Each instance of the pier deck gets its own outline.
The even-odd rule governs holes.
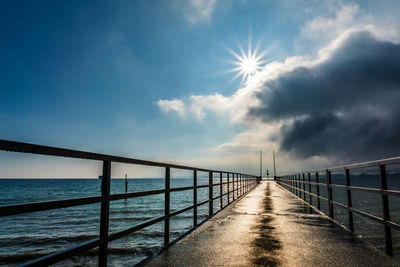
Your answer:
[[[262,182],[257,188],[246,195],[236,203],[228,207],[150,262],[147,266],[400,266],[398,262],[383,253],[378,251],[331,222],[326,216],[314,212],[310,207],[275,183],[276,182]]]

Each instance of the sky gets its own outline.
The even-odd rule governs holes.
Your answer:
[[[37,1],[6,1],[0,1],[0,139],[10,140],[217,169],[258,174],[259,150],[263,151],[263,168],[272,171],[272,149],[276,152],[278,174],[390,157],[399,156],[400,82],[400,0],[333,1],[306,0],[265,1],[225,0],[116,1]],[[0,152],[0,177],[98,177],[100,163]],[[154,177],[163,171],[158,169],[119,166],[113,169],[114,176],[121,177],[128,171],[131,177]],[[256,60],[249,62],[248,49]],[[249,63],[251,71],[245,71]]]

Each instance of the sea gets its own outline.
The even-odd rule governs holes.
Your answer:
[[[13,266],[78,244],[98,237],[100,220],[100,203],[4,217],[0,217],[0,266]],[[0,179],[0,206],[27,203],[96,196],[101,194],[101,180],[97,179]],[[161,222],[109,243],[108,266],[132,266],[157,252],[163,246],[164,234],[164,223]],[[109,233],[123,230],[153,218],[164,215],[164,194],[125,199],[110,202],[110,212]],[[178,238],[193,227],[193,209],[170,218],[170,241]],[[136,192],[163,189],[166,181],[162,178],[133,178],[128,180],[128,192]],[[98,249],[93,249],[87,253],[55,264],[55,266],[93,266],[97,264]],[[170,200],[171,212],[193,205],[193,190],[171,192]],[[125,179],[111,179],[111,194],[125,193]],[[193,178],[177,178],[171,180],[171,188],[193,186]],[[205,204],[198,207],[198,224],[208,217],[209,205]],[[196,201],[200,202],[208,199],[208,188],[198,188]],[[198,177],[198,185],[208,184],[208,177]],[[214,203],[214,211],[218,211],[221,207],[218,199]],[[219,196],[219,189],[214,188],[214,196]],[[223,200],[224,207],[227,202],[226,195]],[[213,183],[218,183],[220,178],[215,178]],[[222,189],[227,193],[227,186]]]
[[[0,266],[13,266],[78,244],[98,237],[100,220],[100,203],[11,216],[0,217]],[[101,180],[97,179],[0,179],[0,206],[25,203],[77,198],[100,195]],[[161,222],[109,243],[108,266],[132,266],[159,251],[163,244],[164,224]],[[164,214],[164,194],[111,201],[109,233],[111,233],[128,228]],[[356,234],[380,250],[384,251],[384,231],[382,225],[354,213],[354,225]],[[352,191],[353,207],[382,218],[382,202],[380,194]],[[178,238],[193,227],[193,209],[172,218],[170,224],[170,241]],[[128,192],[136,192],[163,189],[165,181],[161,178],[130,178],[128,182]],[[82,255],[55,264],[55,266],[94,266],[97,262],[98,249],[94,249]],[[171,212],[193,205],[193,190],[171,192]],[[375,173],[360,173],[351,175],[352,185],[375,188],[380,188],[379,175]],[[400,224],[400,202],[398,197],[389,197],[391,220]],[[111,194],[125,193],[125,179],[111,179]],[[335,219],[348,228],[348,211],[335,206],[334,211]],[[400,173],[388,173],[389,190],[400,190]],[[193,178],[171,178],[171,188],[189,186],[193,185]],[[395,257],[400,258],[400,232],[392,228]],[[346,192],[341,189],[333,189],[333,200],[347,205]],[[198,221],[200,222],[208,217],[208,204],[198,207]],[[199,188],[197,202],[208,200],[208,188]],[[345,184],[344,175],[339,173],[332,176],[332,183]],[[208,177],[198,177],[198,184],[208,184]],[[214,203],[214,211],[218,211],[222,206],[218,199]],[[321,200],[321,210],[327,214],[328,208],[325,202]],[[320,186],[321,195],[326,197],[326,188]],[[219,195],[219,187],[214,187],[214,196]],[[324,175],[320,175],[320,183],[326,182]],[[227,202],[226,195],[223,199],[223,207]],[[219,178],[214,178],[214,183],[219,183]],[[316,187],[312,186],[312,191],[316,193]],[[223,192],[228,190],[224,185]],[[312,199],[314,205],[316,200]]]

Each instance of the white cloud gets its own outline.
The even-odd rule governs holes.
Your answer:
[[[334,17],[323,17],[319,16],[310,21],[304,26],[301,29],[301,34],[305,36],[310,38],[319,39],[326,39],[327,37],[330,39],[335,36],[352,26],[362,23],[365,23],[368,17],[361,12],[358,5],[352,3],[347,5],[343,6],[335,13]]]
[[[266,65],[264,69],[248,79],[246,84],[231,95],[225,96],[219,93],[207,95],[193,95],[186,99],[181,100],[182,106],[186,107],[185,112],[186,117],[193,117],[200,121],[204,120],[209,116],[227,115],[232,124],[241,126],[241,131],[231,139],[214,147],[209,148],[209,153],[204,162],[210,162],[210,158],[214,158],[224,166],[251,166],[250,170],[254,170],[256,163],[253,162],[255,157],[254,153],[261,149],[270,153],[274,149],[278,151],[279,171],[309,168],[313,169],[327,166],[335,163],[334,159],[321,156],[316,156],[306,159],[294,160],[290,154],[279,150],[280,139],[279,130],[283,123],[289,124],[293,123],[293,118],[269,123],[247,117],[249,109],[261,105],[257,94],[264,90],[270,90],[262,86],[268,81],[272,81],[278,77],[299,67],[310,67],[329,59],[330,55],[354,32],[367,30],[380,40],[385,40],[397,43],[399,39],[399,31],[386,25],[377,23],[377,19],[366,14],[355,4],[348,4],[337,9],[333,16],[324,17],[320,16],[308,22],[301,30],[301,37],[315,40],[319,48],[308,55],[302,55],[289,57],[282,61],[274,61]],[[244,163],[250,161],[252,163]]]
[[[217,0],[191,0],[189,1],[184,1],[182,5],[181,5],[185,19],[192,23],[202,22],[207,21],[210,19],[214,9]]]
[[[168,113],[171,111],[172,111],[176,112],[179,116],[184,117],[185,115],[185,105],[183,102],[183,101],[177,99],[169,100],[163,100],[161,99],[157,101],[157,104],[164,113]]]

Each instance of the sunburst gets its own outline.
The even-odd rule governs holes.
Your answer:
[[[233,81],[238,78],[241,77],[241,84],[251,76],[255,74],[259,71],[263,69],[263,65],[268,61],[264,59],[266,51],[259,53],[259,43],[253,51],[251,41],[249,39],[247,54],[244,50],[240,44],[239,47],[240,52],[237,53],[228,47],[228,51],[234,56],[236,60],[228,61],[237,67],[234,68],[227,71],[232,72],[236,72],[238,73],[233,77]]]

